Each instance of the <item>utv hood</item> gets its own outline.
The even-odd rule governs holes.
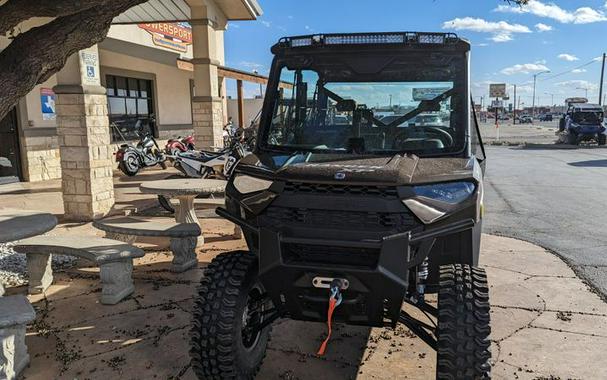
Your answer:
[[[297,153],[290,155],[262,153],[251,154],[241,160],[237,170],[243,173],[297,182],[334,183],[393,186],[401,185],[452,181],[464,179],[473,177],[473,159],[467,158],[420,158],[414,155],[374,156],[366,156],[347,154]]]

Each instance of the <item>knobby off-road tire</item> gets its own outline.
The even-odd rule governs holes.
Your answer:
[[[487,280],[485,270],[467,265],[456,264],[440,266],[440,281],[438,299],[438,323],[437,336],[438,342],[436,379],[490,379],[491,360],[490,345],[490,311]]]
[[[197,292],[193,315],[190,352],[192,367],[199,379],[253,379],[258,372],[265,355],[271,327],[267,327],[254,337],[245,337],[242,329],[246,319],[245,312],[254,296],[262,293],[262,289],[257,281],[258,263],[256,256],[246,251],[236,251],[220,254],[208,266]]]
[[[601,146],[605,145],[607,141],[607,136],[602,134],[598,134],[597,141],[598,145]]]

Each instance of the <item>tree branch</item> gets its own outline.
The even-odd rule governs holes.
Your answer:
[[[4,5],[0,6],[0,35],[4,35],[8,33],[22,22],[34,17],[61,17],[79,13],[86,10],[96,7],[103,7],[110,6],[114,2],[110,0],[8,0]]]
[[[106,36],[114,17],[134,6],[147,0],[112,0],[112,4],[104,7],[94,7],[78,13],[60,17],[42,26],[34,28],[17,36],[7,48],[0,53],[0,68],[2,68],[0,88],[0,120],[6,115],[11,108],[37,84],[42,83],[64,66],[68,57],[77,52],[102,41]]]

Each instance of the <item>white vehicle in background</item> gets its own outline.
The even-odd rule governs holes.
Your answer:
[[[417,126],[444,126],[444,124],[440,115],[436,114],[421,114],[417,116],[416,117],[414,123]]]

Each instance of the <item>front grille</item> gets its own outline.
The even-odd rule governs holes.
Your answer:
[[[343,195],[364,196],[379,196],[388,199],[397,199],[398,197],[397,189],[395,187],[387,186],[366,186],[346,185],[324,184],[293,182],[287,182],[283,191],[286,193],[291,194],[295,193]]]
[[[285,264],[297,264],[312,265],[316,264],[358,267],[375,268],[377,265],[379,257],[379,249],[364,248],[356,247],[341,247],[299,244],[291,243],[282,243],[282,257]]]
[[[270,206],[266,210],[262,217],[263,224],[277,226],[285,225],[307,227],[312,227],[351,230],[366,231],[395,231],[402,232],[414,229],[418,224],[414,216],[407,212],[396,213],[378,212],[351,211],[335,210],[324,210],[304,208],[290,208],[286,207]]]

